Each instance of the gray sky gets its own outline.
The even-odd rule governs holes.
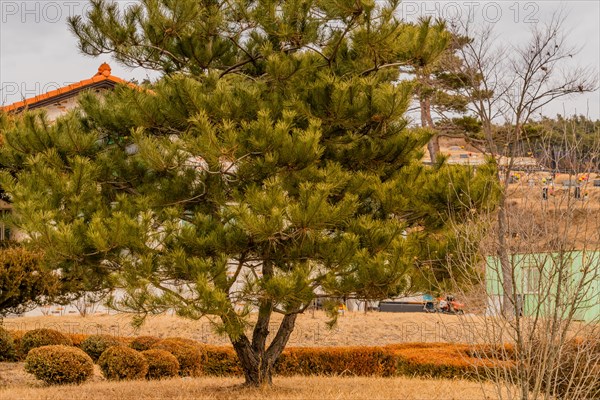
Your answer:
[[[79,54],[75,39],[66,26],[66,20],[69,15],[84,13],[89,6],[88,0],[0,0],[0,103],[5,105],[55,89],[93,76],[102,62],[107,62],[112,66],[113,74],[126,80],[150,78],[157,76],[141,69],[131,69],[121,66],[107,56],[93,58]],[[420,15],[453,17],[459,14],[465,17],[470,11],[475,23],[486,21],[495,24],[495,30],[502,40],[512,44],[519,44],[527,40],[527,34],[533,24],[547,21],[551,13],[563,4],[568,12],[566,24],[569,43],[581,46],[582,50],[572,61],[581,65],[590,65],[600,70],[600,0],[584,0],[564,2],[554,1],[425,1],[405,0],[400,7],[404,18],[411,20]],[[583,114],[595,119],[600,119],[600,91],[558,101],[544,108],[543,114],[553,116],[557,114]],[[135,0],[120,0],[123,6]]]

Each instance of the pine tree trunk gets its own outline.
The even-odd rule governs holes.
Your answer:
[[[265,346],[266,340],[263,340],[263,336],[269,333],[261,328],[259,322],[255,327],[255,331],[253,337],[253,343],[251,343],[246,336],[242,336],[236,340],[232,340],[232,343],[244,372],[245,380],[245,385],[257,387],[272,385],[272,378],[276,362],[285,347],[294,328],[297,314],[285,315],[277,332],[271,343],[268,347]]]
[[[431,114],[431,101],[429,97],[424,97],[420,99],[420,103],[421,123],[422,127],[427,128],[434,129],[434,125]],[[439,138],[438,134],[434,134],[429,141],[427,145],[430,158],[432,163],[434,163],[440,151]]]
[[[246,385],[251,386],[268,386],[272,385],[273,364],[266,361],[254,366],[251,369],[245,370]]]
[[[433,135],[427,145],[428,149],[428,150],[432,163],[436,160],[437,156],[440,152],[439,137],[436,133],[434,136]]]
[[[274,360],[270,360],[263,351],[261,355],[254,352],[249,345],[244,344],[242,341],[232,343],[237,354],[244,373],[245,381],[245,385],[258,387],[272,384],[272,380]]]

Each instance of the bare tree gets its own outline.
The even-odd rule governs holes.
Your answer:
[[[508,184],[507,209],[509,234],[506,242],[509,253],[510,274],[513,278],[512,296],[515,306],[515,314],[507,315],[502,307],[503,287],[501,283],[504,271],[495,250],[498,246],[496,215],[491,213],[485,218],[457,225],[457,233],[464,239],[478,240],[485,261],[480,280],[476,282],[486,307],[485,316],[470,314],[458,320],[476,334],[474,352],[483,361],[476,366],[481,376],[495,383],[498,397],[512,399],[592,399],[600,396],[600,386],[597,378],[600,371],[600,347],[598,325],[600,321],[600,224],[600,190],[591,188],[585,183],[580,187],[584,194],[578,199],[571,187],[555,187],[553,193],[546,198],[542,196],[541,175],[536,172],[518,182]],[[472,254],[457,254],[451,259],[453,271],[472,268]],[[587,175],[591,171],[577,168],[577,175]],[[535,186],[530,188],[530,180],[535,180]],[[565,182],[571,182],[570,176],[565,176]]]
[[[560,98],[597,89],[596,72],[588,67],[569,67],[570,59],[581,50],[568,44],[564,32],[565,14],[561,11],[556,11],[547,24],[533,26],[530,39],[524,45],[510,47],[499,45],[491,27],[473,29],[469,24],[453,23],[457,34],[472,37],[472,41],[459,49],[465,67],[466,94],[470,99],[471,110],[481,120],[487,153],[495,157],[498,164],[498,180],[503,183],[496,221],[498,245],[496,251],[502,267],[502,282],[504,293],[502,308],[507,316],[514,314],[516,302],[513,290],[514,284],[510,265],[508,243],[510,217],[507,213],[508,189],[511,174],[515,168],[515,154],[516,144],[524,140],[523,126],[541,111],[543,107]],[[503,124],[509,128],[508,133],[499,138],[497,124]]]
[[[110,294],[111,294],[109,290],[100,290],[102,291],[91,292],[87,292],[83,293],[80,297],[76,298],[71,304],[76,308],[80,316],[85,317],[89,315],[94,314],[103,303],[103,301],[107,300]]]
[[[481,273],[472,288],[461,295],[479,293],[485,306],[485,315],[468,314],[458,320],[476,335],[473,351],[482,360],[476,365],[479,375],[495,383],[497,397],[503,399],[600,399],[600,344],[598,331],[600,298],[600,190],[590,187],[589,176],[597,171],[595,162],[600,154],[598,142],[584,148],[579,140],[568,137],[570,130],[565,126],[562,133],[563,156],[568,158],[569,174],[564,177],[564,187],[558,187],[554,171],[523,171],[518,162],[519,147],[529,139],[525,127],[541,114],[545,106],[561,98],[597,90],[597,74],[592,68],[573,66],[570,61],[579,49],[568,44],[564,32],[565,14],[558,11],[547,24],[534,26],[529,40],[523,46],[503,46],[490,27],[475,29],[467,24],[453,23],[457,33],[474,38],[459,50],[465,67],[465,93],[469,96],[471,111],[481,120],[486,153],[496,160],[501,193],[497,209],[486,216],[474,216],[472,221],[461,221],[455,226],[456,235],[479,246]],[[466,271],[474,267],[472,254],[458,252],[448,260],[450,271]],[[543,126],[538,140],[544,143],[550,132]],[[517,173],[523,177],[518,181],[511,179]]]

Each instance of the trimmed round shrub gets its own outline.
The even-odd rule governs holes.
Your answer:
[[[73,347],[58,345],[51,345],[34,348],[29,351],[25,361],[25,370],[33,375],[38,379],[50,384],[70,384],[83,382],[93,375],[93,363],[90,357],[80,349]]]
[[[14,342],[15,352],[15,357],[16,361],[20,361],[24,359],[25,358],[23,353],[21,350],[21,342],[22,338],[25,334],[28,331],[18,330],[10,330],[12,331],[8,331]]]
[[[8,331],[1,327],[0,328],[0,361],[16,361],[16,350],[14,341],[11,335]]]
[[[97,362],[102,353],[110,347],[117,346],[121,345],[120,341],[116,338],[112,336],[108,335],[91,335],[81,342],[80,348],[84,351],[91,357],[94,362]]]
[[[72,346],[73,344],[70,338],[62,333],[56,330],[41,328],[43,329],[37,329],[26,332],[21,339],[20,346],[20,350],[24,357],[27,355],[31,349],[44,346],[57,345]]]
[[[177,376],[179,371],[179,363],[174,355],[165,350],[155,349],[146,350],[141,353],[146,359],[148,363],[147,379],[159,379]]]
[[[81,348],[81,345],[85,339],[86,339],[91,335],[86,334],[76,333],[72,333],[67,336],[72,340],[73,344],[73,346]]]
[[[98,364],[105,378],[112,380],[127,380],[140,379],[145,377],[148,371],[148,363],[143,355],[139,352],[128,347],[122,346],[113,346],[104,351],[98,360]]]
[[[160,341],[153,346],[153,349],[158,349],[165,350],[175,356],[179,363],[180,368],[178,373],[182,376],[199,376],[202,372],[203,352],[201,346],[197,343],[190,340],[175,338],[169,338]]]
[[[158,343],[162,339],[152,336],[140,336],[133,339],[130,344],[130,347],[137,351],[141,351],[150,350],[154,345]]]

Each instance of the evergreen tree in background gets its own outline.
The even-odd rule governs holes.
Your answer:
[[[470,168],[420,164],[430,133],[407,129],[403,117],[414,91],[411,82],[397,82],[406,49],[402,38],[404,25],[394,17],[399,2],[294,0],[290,1],[147,0],[120,12],[116,3],[93,1],[89,15],[69,21],[84,54],[111,54],[124,65],[145,67],[163,73],[157,83],[134,90],[123,86],[101,98],[89,93],[80,99],[81,108],[50,125],[43,114],[26,114],[4,128],[1,162],[6,168],[0,181],[13,201],[16,225],[30,236],[30,246],[44,249],[47,263],[67,274],[82,270],[124,289],[127,295],[114,306],[144,315],[174,309],[178,315],[195,319],[208,315],[219,330],[229,336],[250,385],[270,384],[273,366],[291,336],[297,316],[310,306],[318,293],[365,299],[380,299],[429,287],[429,282],[449,275],[442,253],[452,248],[448,222],[493,207],[496,190],[491,181],[492,167]],[[270,332],[273,313],[282,314],[277,330]],[[441,249],[433,260],[432,249]]]
[[[415,86],[414,94],[419,106],[420,121],[422,127],[431,130],[433,134],[428,144],[428,150],[431,162],[435,161],[440,152],[439,135],[440,131],[445,131],[448,135],[448,125],[452,125],[460,131],[462,119],[450,118],[447,114],[464,114],[467,110],[468,98],[461,93],[461,89],[465,87],[467,80],[464,76],[464,66],[455,53],[470,39],[452,33],[447,28],[444,20],[433,20],[429,17],[420,20],[415,24],[405,24],[403,40],[405,51],[403,56],[406,61],[401,70],[412,77]],[[440,118],[442,126],[436,123],[433,117],[434,113]]]

